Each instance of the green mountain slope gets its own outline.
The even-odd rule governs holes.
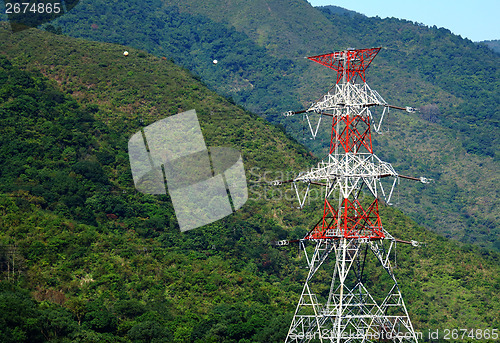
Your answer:
[[[0,66],[0,129],[2,133],[1,158],[2,163],[0,207],[0,337],[2,341],[57,342],[73,341],[88,342],[278,342],[283,340],[306,274],[305,264],[293,248],[280,250],[271,247],[269,241],[300,237],[317,218],[316,203],[299,210],[266,188],[259,180],[273,179],[281,172],[295,172],[311,165],[314,161],[299,144],[288,139],[283,132],[210,91],[188,73],[168,61],[123,46],[91,42],[30,30],[13,35],[4,29],[0,34],[3,49]],[[230,146],[242,151],[253,198],[238,212],[218,222],[181,234],[178,229],[168,196],[143,195],[135,191],[129,169],[126,143],[132,133],[155,120],[195,107],[208,145]],[[456,328],[493,329],[499,326],[500,255],[445,239],[419,226],[393,208],[383,206],[381,212],[385,228],[397,237],[425,242],[426,246],[419,249],[398,247],[396,273],[417,331]],[[378,273],[373,273],[370,282],[377,282]],[[126,49],[131,53],[126,59],[122,53]]]
[[[311,142],[301,117],[284,118],[282,112],[304,108],[328,90],[336,78],[333,72],[302,57],[352,47],[384,46],[368,72],[368,83],[391,104],[419,107],[423,111],[411,115],[400,113],[396,122],[387,122],[383,129],[395,131],[397,136],[386,135],[374,140],[387,148],[379,153],[401,173],[418,176],[423,175],[437,180],[435,186],[412,192],[414,185],[402,185],[399,207],[421,223],[452,238],[490,248],[500,249],[498,182],[498,124],[499,120],[498,63],[499,56],[485,47],[452,34],[447,30],[427,27],[403,20],[370,18],[351,12],[339,11],[337,7],[314,8],[304,0],[244,1],[167,1],[153,0],[147,3],[132,1],[119,5],[99,0],[83,2],[68,14],[54,22],[64,33],[83,38],[130,45],[174,60],[194,73],[211,88],[275,124],[280,124],[294,137],[306,145],[319,156],[324,156],[328,136]]]
[[[272,98],[277,94],[282,94],[286,102],[291,102],[297,105],[293,92],[289,93],[294,81],[286,76],[294,63],[289,60],[280,60],[269,56],[264,48],[253,42],[246,34],[200,15],[192,15],[181,11],[171,4],[165,4],[160,0],[156,0],[146,3],[134,0],[128,1],[119,9],[105,2],[85,3],[79,6],[77,12],[69,14],[53,25],[71,26],[71,31],[78,37],[127,45],[148,51],[158,56],[166,56],[195,73],[220,94],[234,98],[237,102],[256,112],[261,112],[264,108],[271,113],[276,113],[279,102]],[[118,21],[120,24],[111,29],[111,21]],[[93,18],[89,21],[82,20],[82,16]],[[214,58],[219,62],[216,66],[212,63]],[[144,5],[149,9],[139,11]],[[279,78],[281,82],[275,82]]]
[[[484,44],[488,46],[491,49],[497,53],[500,53],[500,40],[491,40],[487,41],[483,41],[479,43],[481,44]]]

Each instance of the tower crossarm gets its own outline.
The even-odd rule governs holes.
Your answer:
[[[377,91],[371,89],[367,83],[358,84],[350,83],[345,83],[341,84],[337,84],[326,94],[319,100],[311,105],[305,112],[328,113],[332,113],[335,115],[357,115],[359,110],[365,109],[369,107],[378,106],[386,106],[387,104]],[[364,113],[358,113],[362,115]]]
[[[406,111],[406,112],[411,113],[418,111],[418,108],[408,106],[404,107],[386,104],[372,103],[364,104],[358,105],[359,108],[365,108],[377,106],[382,106],[388,108]],[[318,108],[313,105],[311,107],[305,110],[295,111],[288,111],[282,114],[285,116],[293,116],[297,114],[309,113],[314,112],[312,113],[317,113],[321,115],[332,117],[334,116],[334,114],[323,112]],[[346,104],[339,103],[336,107],[339,109],[345,108]]]
[[[321,161],[317,166],[312,168],[309,172],[300,173],[297,177],[293,179],[293,182],[330,182],[339,178],[372,178],[377,179],[392,176],[399,176],[390,163],[382,161],[375,155],[366,153],[365,154],[359,153],[358,154],[348,153],[337,157],[330,155],[328,161]]]
[[[329,155],[328,161],[322,161],[308,171],[302,172],[293,179],[272,181],[270,185],[277,186],[289,183],[293,183],[301,207],[309,194],[309,187],[313,185],[325,187],[327,195],[336,189],[346,198],[354,192],[360,191],[363,185],[367,186],[369,191],[375,198],[382,197],[386,202],[390,204],[391,200],[398,178],[407,179],[424,183],[428,183],[433,180],[422,177],[420,178],[398,174],[394,169],[390,163],[382,161],[374,154],[362,153],[350,153],[337,156]],[[301,197],[298,184],[307,184],[307,189]],[[381,180],[392,176],[394,180],[384,185]]]
[[[402,107],[391,105],[383,105],[386,107],[401,110],[405,111],[409,113],[413,113],[417,111],[419,110],[417,108],[406,106],[408,107]]]
[[[402,244],[412,245],[414,247],[420,247],[424,243],[416,241],[415,240],[407,241],[399,239],[393,238],[394,241],[398,243],[404,243]]]
[[[376,107],[383,107],[383,111],[377,120],[373,128],[378,132],[384,118],[389,109],[403,110],[410,113],[414,112],[418,109],[411,107],[401,107],[388,104],[377,91],[373,90],[366,82],[359,84],[347,82],[338,84],[331,88],[328,93],[323,96],[306,109],[299,111],[289,111],[283,114],[286,116],[292,116],[298,114],[304,114],[314,139],[318,131],[322,116],[327,116],[341,119],[348,117],[352,118],[356,117],[370,120],[374,120],[371,108]],[[318,116],[317,120],[312,118]]]

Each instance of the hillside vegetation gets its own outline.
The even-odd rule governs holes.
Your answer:
[[[491,49],[497,53],[500,54],[500,40],[496,39],[498,40],[492,40],[484,41],[480,42],[480,44],[484,44],[488,46]]]
[[[286,171],[295,172],[311,165],[315,161],[300,144],[286,137],[285,133],[209,90],[187,72],[171,62],[132,48],[53,35],[42,31],[30,30],[13,35],[4,29],[0,33],[0,129],[2,133],[0,188],[0,341],[9,342],[279,342],[284,339],[306,274],[305,263],[294,247],[282,250],[271,247],[270,241],[301,237],[317,219],[317,204],[312,203],[299,211],[295,204],[282,199],[260,182]],[[218,222],[180,234],[168,196],[145,195],[134,191],[126,148],[129,137],[142,127],[159,119],[196,107],[208,146],[231,146],[242,152],[251,190],[251,199],[240,211]],[[381,207],[384,227],[396,237],[424,242],[423,248],[398,247],[396,273],[416,330],[423,331],[448,328],[491,329],[499,327],[500,255],[449,240],[423,228],[394,208]],[[375,271],[367,282],[377,283],[380,271]],[[126,59],[122,53],[126,49],[131,53]]]
[[[392,163],[400,174],[429,177],[435,180],[434,187],[421,188],[401,183],[399,207],[419,222],[449,237],[492,249],[500,249],[498,181],[499,147],[498,135],[499,111],[499,56],[488,48],[452,34],[449,30],[392,18],[369,18],[351,11],[342,11],[337,7],[312,8],[305,0],[243,1],[181,1],[157,0],[120,3],[92,0],[81,3],[68,14],[53,22],[49,30],[88,39],[129,45],[172,60],[191,71],[212,89],[275,124],[279,125],[320,157],[324,156],[328,137],[310,140],[301,116],[284,118],[281,114],[286,111],[302,109],[325,93],[335,81],[334,72],[303,57],[354,47],[384,47],[368,70],[368,83],[392,105],[419,107],[421,111],[415,114],[393,112],[382,128],[390,132],[375,138],[380,157]]]

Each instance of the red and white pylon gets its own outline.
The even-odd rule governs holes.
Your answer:
[[[311,105],[307,110],[296,112],[286,112],[287,117],[302,112],[306,117],[313,137],[317,136],[322,118],[331,118],[330,146],[327,159],[291,180],[274,182],[275,185],[292,182],[302,207],[311,187],[320,185],[325,191],[322,216],[309,232],[299,243],[304,250],[309,271],[285,342],[373,342],[378,341],[417,342],[417,336],[412,325],[391,265],[391,254],[394,254],[396,241],[418,245],[416,241],[406,242],[395,239],[384,229],[379,213],[379,199],[390,202],[398,178],[414,179],[426,183],[427,179],[402,176],[397,173],[389,163],[381,161],[373,152],[371,135],[372,127],[378,132],[385,114],[391,107],[412,112],[416,109],[388,105],[380,95],[366,84],[365,71],[381,48],[372,49],[348,50],[310,57],[310,59],[337,71],[337,84],[319,101]],[[365,277],[368,267],[372,268],[377,265],[385,271],[385,276],[379,276],[380,284],[371,284],[369,279]],[[375,125],[371,109],[375,107],[382,107],[383,111]],[[360,199],[364,186],[373,196],[373,200]],[[325,271],[332,275],[327,288],[324,284]],[[306,249],[306,242],[316,243],[313,252]],[[299,192],[298,184],[306,184],[305,192]]]

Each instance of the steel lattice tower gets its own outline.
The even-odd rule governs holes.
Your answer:
[[[370,88],[366,82],[365,71],[381,48],[355,50],[351,49],[307,58],[337,71],[337,84],[319,101],[306,110],[297,112],[286,112],[287,116],[302,113],[306,118],[313,137],[317,135],[322,117],[331,118],[331,134],[328,158],[290,181],[274,181],[274,185],[292,182],[302,208],[312,185],[323,186],[324,196],[322,216],[306,236],[298,241],[305,253],[309,271],[285,342],[372,342],[377,341],[418,342],[391,264],[391,256],[394,252],[396,242],[418,245],[415,241],[408,242],[396,239],[383,228],[379,212],[379,198],[390,202],[398,178],[414,179],[426,183],[427,179],[399,175],[389,163],[381,161],[373,152],[371,133],[372,126],[377,132],[389,107],[412,112],[416,109],[388,105],[378,93]],[[370,258],[385,271],[385,277],[379,277],[383,284],[373,284],[365,277],[366,267]],[[324,283],[324,272],[318,273],[321,267],[331,270],[333,264],[332,278],[319,294],[313,290]],[[373,124],[371,108],[377,106],[384,107],[377,124]],[[363,186],[373,195],[373,200],[361,199]],[[306,251],[306,242],[314,242],[314,251]],[[305,184],[305,191],[299,191],[298,184]],[[288,241],[280,241],[277,245],[288,245]],[[317,124],[313,125],[313,116],[318,118]]]

